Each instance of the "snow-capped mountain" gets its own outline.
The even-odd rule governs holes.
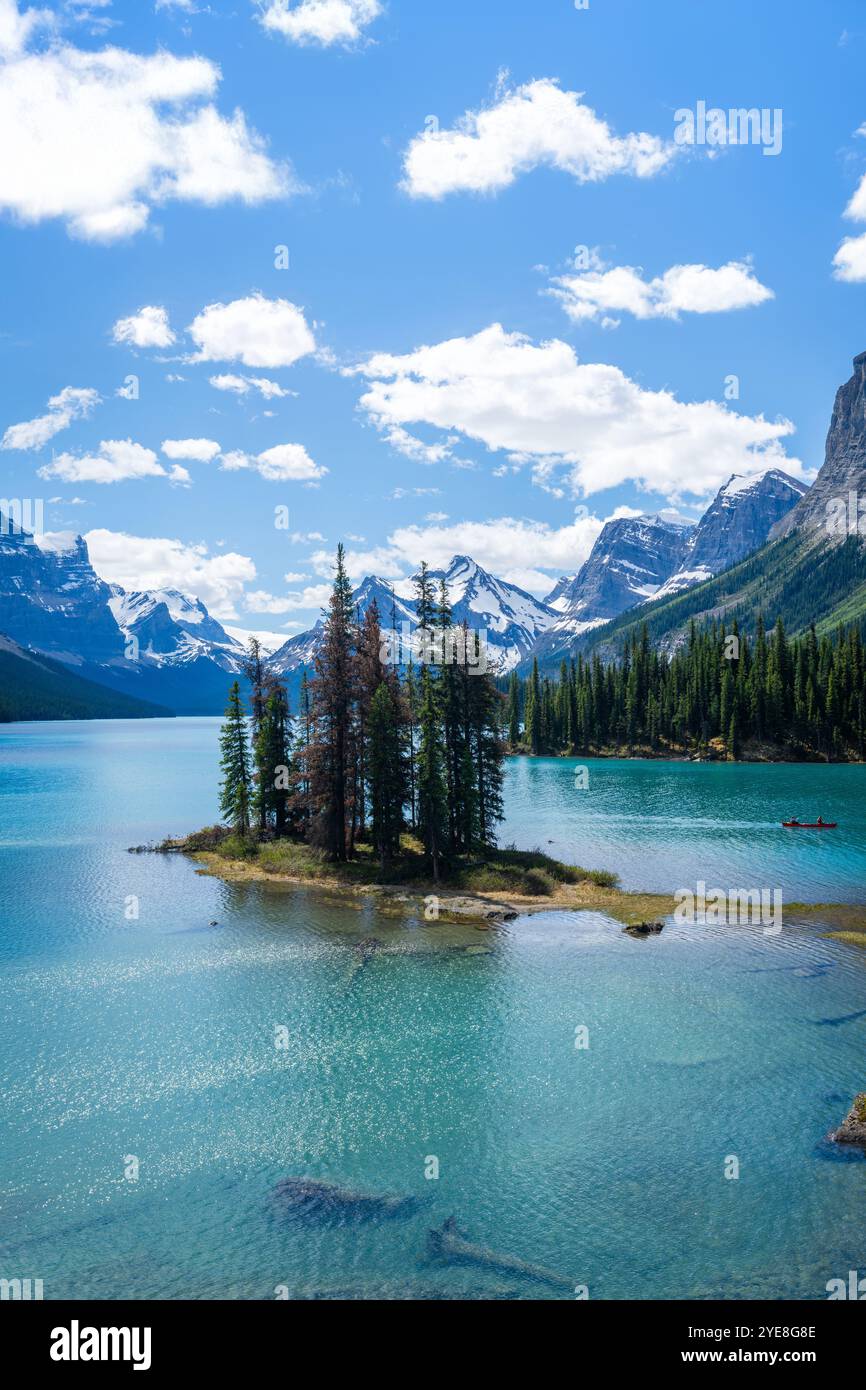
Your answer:
[[[496,578],[467,556],[453,556],[447,570],[431,571],[431,577],[437,585],[444,578],[451,604],[453,620],[459,624],[466,623],[471,630],[485,632],[489,660],[501,674],[510,671],[534,646],[539,637],[551,627],[556,619],[556,611],[517,586]]]
[[[577,638],[644,602],[664,598],[693,586],[729,568],[765,543],[773,527],[792,510],[806,491],[805,485],[775,467],[750,476],[732,475],[696,524],[670,513],[616,519],[605,524],[585,564],[570,583],[562,579],[545,601],[559,611],[556,623],[539,641],[533,655],[548,662],[569,651]]]
[[[436,590],[444,578],[455,624],[466,623],[473,632],[486,633],[487,658],[491,667],[502,673],[509,671],[532,649],[539,636],[556,622],[556,611],[518,587],[496,578],[467,556],[454,556],[446,569],[429,571]],[[402,635],[405,623],[411,636],[417,623],[415,602],[411,595],[411,581],[403,581],[396,588],[385,579],[368,575],[353,593],[354,602],[361,618],[375,598],[382,628],[394,628]],[[322,635],[323,625],[321,619],[314,627],[290,639],[270,659],[271,668],[285,679],[313,663]]]
[[[123,639],[109,607],[110,590],[91,567],[86,544],[81,537],[55,540],[52,545],[37,545],[32,533],[11,527],[0,513],[0,630],[23,646],[41,652],[75,666],[91,663],[103,664],[123,660]]]
[[[685,553],[692,528],[688,523],[665,520],[656,515],[616,518],[606,523],[598,537],[587,560],[562,598],[566,604],[560,609],[565,619],[584,622],[615,617],[627,608],[651,598],[678,567]]]
[[[363,618],[370,604],[375,600],[379,611],[380,623],[383,628],[390,628],[393,623],[400,632],[403,622],[408,623],[413,630],[416,622],[414,603],[398,596],[389,582],[376,576],[367,576],[353,592],[353,601],[359,617]],[[293,688],[292,675],[312,667],[322,636],[324,624],[321,618],[313,627],[287,640],[269,659],[269,667],[289,684],[290,692]]]
[[[203,656],[214,660],[222,669],[235,673],[244,650],[239,641],[229,635],[219,622],[211,616],[201,600],[190,598],[176,590],[127,592],[115,584],[112,588],[109,606],[117,624],[126,637],[135,636],[142,654],[158,665],[171,664],[187,664]]]
[[[790,513],[807,491],[807,486],[777,468],[769,468],[759,473],[750,475],[733,475],[720,490],[691,535],[682,564],[653,597],[661,598],[688,588],[727,569],[764,544],[774,526]]]
[[[128,593],[99,579],[90,562],[86,543],[81,536],[36,539],[26,531],[10,527],[0,517],[0,631],[24,647],[63,662],[85,678],[180,713],[218,713],[225,707],[227,676],[239,673],[243,647],[210,615],[202,602],[175,591]]]

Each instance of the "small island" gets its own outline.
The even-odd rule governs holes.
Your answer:
[[[350,902],[374,899],[379,908],[422,919],[430,925],[437,921],[471,921],[483,929],[523,914],[554,908],[603,912],[633,927],[640,936],[647,915],[666,915],[674,910],[673,895],[622,891],[613,873],[565,864],[538,850],[488,847],[483,854],[462,857],[450,863],[437,882],[432,881],[420,841],[406,832],[401,838],[400,850],[383,871],[367,844],[358,845],[354,859],[339,865],[300,840],[239,841],[228,826],[216,825],[184,837],[167,839],[148,848],[154,852],[187,854],[202,865],[200,872],[235,882],[289,884],[337,894]]]

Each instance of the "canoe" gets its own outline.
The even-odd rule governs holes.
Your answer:
[[[800,828],[823,829],[836,829],[838,823],[834,822],[806,823],[794,821],[794,822],[782,822],[783,828]]]

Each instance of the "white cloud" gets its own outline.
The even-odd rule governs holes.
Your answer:
[[[562,527],[553,527],[538,521],[508,517],[477,522],[464,521],[447,526],[439,524],[435,513],[428,525],[399,527],[389,534],[386,546],[367,551],[348,551],[345,559],[352,582],[359,582],[366,574],[374,573],[395,581],[413,573],[424,558],[433,569],[447,566],[454,554],[468,554],[495,576],[539,594],[548,592],[555,576],[575,571],[586,559],[604,523],[600,518],[585,515]],[[325,551],[319,551],[311,559],[319,573],[328,574],[334,558]]]
[[[38,470],[39,476],[45,479],[56,477],[72,482],[87,482],[106,484],[151,477],[164,477],[174,484],[186,485],[191,481],[188,471],[178,464],[167,470],[160,464],[154,451],[127,439],[101,441],[97,453],[88,455],[63,453]]]
[[[413,461],[424,464],[435,464],[451,457],[453,440],[447,440],[441,444],[428,445],[401,427],[392,426],[384,431],[384,439],[394,450]]]
[[[678,320],[682,313],[724,312],[758,305],[773,297],[773,292],[758,281],[749,262],[729,262],[715,270],[700,264],[680,264],[649,280],[645,279],[640,268],[625,266],[607,267],[598,261],[593,267],[578,274],[554,277],[550,291],[561,303],[569,317],[576,322],[599,319],[614,313],[627,312],[639,319],[660,318]]]
[[[48,413],[34,419],[9,426],[0,441],[0,449],[32,450],[40,448],[50,439],[67,427],[74,421],[89,416],[101,399],[99,393],[93,388],[66,387],[48,400]]]
[[[166,439],[162,442],[161,449],[164,455],[173,460],[182,459],[203,462],[209,462],[220,453],[220,445],[212,440],[201,438],[189,438],[181,440]]]
[[[291,544],[301,544],[324,543],[326,538],[323,534],[317,531],[313,531],[308,533],[296,532],[291,533],[288,538]]]
[[[452,130],[429,129],[413,138],[404,156],[403,188],[413,197],[439,199],[453,192],[495,193],[513,183],[519,175],[540,166],[553,167],[571,175],[580,183],[599,181],[619,172],[647,178],[661,171],[678,152],[674,143],[643,132],[617,137],[603,119],[582,102],[583,93],[563,91],[554,79],[540,79],[511,90],[498,88],[494,104],[478,111],[467,111]]]
[[[0,207],[27,224],[62,217],[72,235],[105,243],[135,234],[147,224],[152,208],[171,200],[193,201],[212,206],[235,198],[252,205],[300,190],[288,167],[271,161],[261,137],[248,126],[242,110],[223,117],[212,103],[220,78],[219,68],[204,57],[176,57],[162,49],[146,57],[113,46],[92,52],[59,42],[42,51],[28,51],[25,44],[35,26],[8,0],[0,0],[0,52],[6,51],[0,70],[0,128],[7,133],[0,146]]]
[[[330,598],[333,586],[331,581],[307,586],[303,590],[295,591],[289,591],[285,596],[285,611],[295,611],[316,610],[326,607]],[[330,562],[333,568],[333,556]]]
[[[261,0],[259,20],[263,27],[301,45],[315,43],[325,46],[336,44],[350,45],[361,39],[363,29],[382,13],[380,0],[294,0]]]
[[[31,37],[38,29],[50,27],[55,23],[55,16],[51,10],[32,8],[20,13],[16,0],[0,0],[0,58],[14,57],[23,51]]]
[[[257,389],[264,399],[284,398],[296,394],[280,386],[277,382],[265,377],[246,377],[233,374],[218,374],[209,378],[210,385],[218,390],[243,396],[248,394],[252,389]]]
[[[119,584],[130,590],[173,588],[192,596],[200,597],[211,612],[220,619],[236,618],[238,606],[242,604],[245,585],[256,579],[256,566],[249,557],[232,552],[211,557],[204,543],[187,544],[177,539],[140,537],[104,529],[94,529],[85,535],[92,563],[97,572],[106,582]]]
[[[613,365],[579,362],[571,346],[557,339],[538,344],[495,323],[472,337],[456,338],[403,355],[378,354],[354,370],[370,379],[359,404],[381,429],[422,422],[445,431],[457,431],[484,444],[490,451],[509,450],[512,462],[529,462],[536,482],[547,487],[561,473],[574,494],[591,494],[631,481],[643,489],[674,498],[685,492],[702,495],[726,481],[732,473],[751,473],[775,464],[802,478],[805,473],[799,460],[786,456],[782,440],[794,431],[791,422],[737,414],[717,401],[682,403],[670,390],[645,390]]]
[[[273,616],[278,616],[294,610],[292,602],[286,596],[276,596],[264,590],[250,591],[246,596],[246,605],[249,611],[269,614]]]
[[[193,361],[239,361],[250,367],[286,367],[315,350],[315,338],[305,319],[303,310],[283,299],[270,300],[258,292],[227,304],[217,303],[206,306],[189,325],[188,331],[198,349]]]
[[[220,466],[223,470],[230,471],[249,469],[256,471],[267,481],[300,481],[310,483],[322,478],[328,471],[327,467],[316,465],[303,446],[298,444],[283,444],[274,446],[254,456],[238,451],[231,452],[223,456]]]
[[[857,236],[845,238],[836,252],[833,263],[834,267],[833,275],[836,279],[847,282],[866,282],[866,233]],[[866,173],[861,179],[845,210],[844,216],[853,221],[862,222],[866,221]],[[855,130],[855,136],[866,136],[866,123]]]
[[[113,326],[112,333],[113,340],[116,344],[127,343],[139,348],[167,348],[175,342],[175,335],[170,326],[166,309],[161,306],[143,306],[136,314],[117,320]]]

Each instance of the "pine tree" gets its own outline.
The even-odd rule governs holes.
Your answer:
[[[445,760],[435,683],[429,666],[426,662],[421,668],[421,689],[419,719],[419,747],[417,772],[419,829],[432,870],[434,882],[439,882],[441,864],[448,837],[449,815],[444,767]]]
[[[246,837],[250,830],[251,784],[250,756],[246,722],[242,708],[239,683],[235,681],[231,687],[220,736],[222,781],[220,791],[220,810],[237,835]]]
[[[407,797],[406,771],[400,715],[397,705],[388,685],[382,681],[371,699],[367,725],[367,760],[373,843],[383,868],[398,851],[403,821],[403,808]]]
[[[356,664],[353,646],[353,612],[351,588],[345,568],[344,547],[340,544],[337,551],[334,583],[325,622],[321,647],[316,659],[316,675],[311,687],[313,742],[308,753],[308,764],[311,841],[325,849],[332,861],[345,862],[351,850],[351,820],[355,780],[354,755],[356,738],[355,714]]]
[[[264,707],[253,749],[256,775],[254,794],[254,807],[258,815],[261,831],[272,830],[277,837],[285,836],[292,820],[290,808],[295,777],[290,750],[291,734],[287,693],[281,685],[277,685],[271,692]]]
[[[511,749],[516,749],[520,740],[520,685],[516,670],[512,670],[509,681],[508,702],[508,744]]]
[[[534,755],[538,754],[541,748],[542,736],[541,724],[542,720],[542,700],[537,657],[533,662],[532,674],[528,683],[525,698],[525,723],[524,740],[530,752]]]

